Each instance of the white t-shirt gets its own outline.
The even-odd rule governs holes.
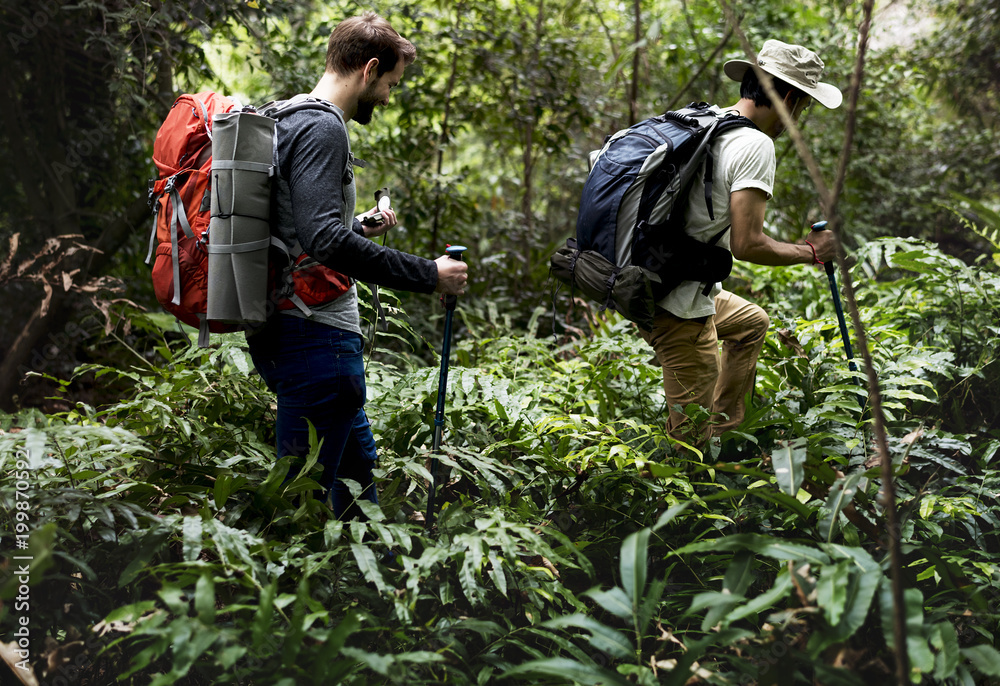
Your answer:
[[[712,144],[714,162],[712,195],[715,220],[710,220],[705,199],[705,187],[703,173],[696,174],[685,216],[685,225],[689,235],[706,243],[731,223],[730,193],[749,188],[757,188],[765,192],[769,200],[772,195],[776,162],[773,140],[764,133],[751,127],[741,127],[722,133]],[[719,283],[714,284],[708,295],[702,295],[706,284],[692,281],[684,281],[659,302],[659,306],[681,318],[694,318],[715,314],[714,298],[722,289]],[[727,231],[717,243],[720,247],[730,248],[731,231]]]

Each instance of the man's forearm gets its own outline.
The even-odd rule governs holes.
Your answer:
[[[814,262],[813,252],[809,245],[801,245],[777,241],[761,233],[759,240],[737,247],[734,242],[733,249],[733,256],[739,260],[767,266],[784,266],[798,264],[810,264]]]
[[[748,188],[732,193],[730,201],[732,226],[731,249],[733,256],[739,260],[767,266],[784,266],[796,264],[811,264],[814,260],[813,252],[809,245],[792,244],[774,240],[763,232],[763,228],[767,199],[765,192],[755,188]]]

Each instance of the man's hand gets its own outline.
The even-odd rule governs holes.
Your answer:
[[[468,266],[465,262],[453,259],[447,255],[439,257],[435,260],[438,270],[438,281],[434,292],[450,295],[463,295],[467,281],[467,274]]]
[[[805,240],[815,248],[817,259],[823,262],[827,262],[835,260],[837,252],[836,249],[836,238],[833,232],[824,230],[822,231],[811,231]]]
[[[374,226],[369,226],[362,224],[365,237],[374,238],[383,235],[397,224],[397,219],[393,210],[388,208],[381,211],[382,215],[382,223]],[[356,217],[360,221],[379,212],[379,208],[375,207]]]

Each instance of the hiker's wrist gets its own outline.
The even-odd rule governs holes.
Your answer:
[[[822,265],[823,261],[819,260],[815,246],[811,242],[807,240],[805,242],[806,246],[810,249],[810,253],[807,256],[807,263]]]

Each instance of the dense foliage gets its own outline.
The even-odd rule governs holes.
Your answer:
[[[861,684],[887,680],[892,671],[878,471],[873,466],[865,395],[850,380],[823,275],[804,267],[781,271],[743,269],[735,285],[773,303],[774,323],[760,366],[757,394],[745,423],[700,454],[664,436],[659,371],[627,321],[595,314],[590,331],[557,338],[548,335],[550,312],[536,311],[528,332],[515,331],[494,307],[469,304],[460,310],[468,326],[458,345],[448,407],[446,503],[433,530],[422,524],[437,372],[406,357],[370,362],[370,407],[380,447],[381,508],[367,506],[369,521],[337,522],[318,499],[308,470],[291,481],[272,457],[272,399],[253,374],[239,334],[207,352],[168,335],[157,348],[163,363],[96,369],[100,377],[124,377],[133,389],[123,401],[102,411],[85,405],[53,417],[31,412],[7,417],[0,441],[6,474],[24,459],[30,529],[32,645],[41,677],[72,673],[79,683],[282,683],[688,683],[774,683],[775,674],[794,675],[795,683]],[[997,410],[997,275],[972,269],[916,240],[883,240],[868,244],[854,270],[887,406],[906,554],[908,645],[915,680],[958,683],[1000,675],[996,630],[997,483],[989,463],[1000,455],[1000,437],[985,430]],[[976,411],[957,424],[948,399],[974,395]],[[5,479],[2,496],[10,530],[20,487]],[[164,318],[137,314],[136,324],[155,330]],[[1,589],[9,601],[16,583]]]

